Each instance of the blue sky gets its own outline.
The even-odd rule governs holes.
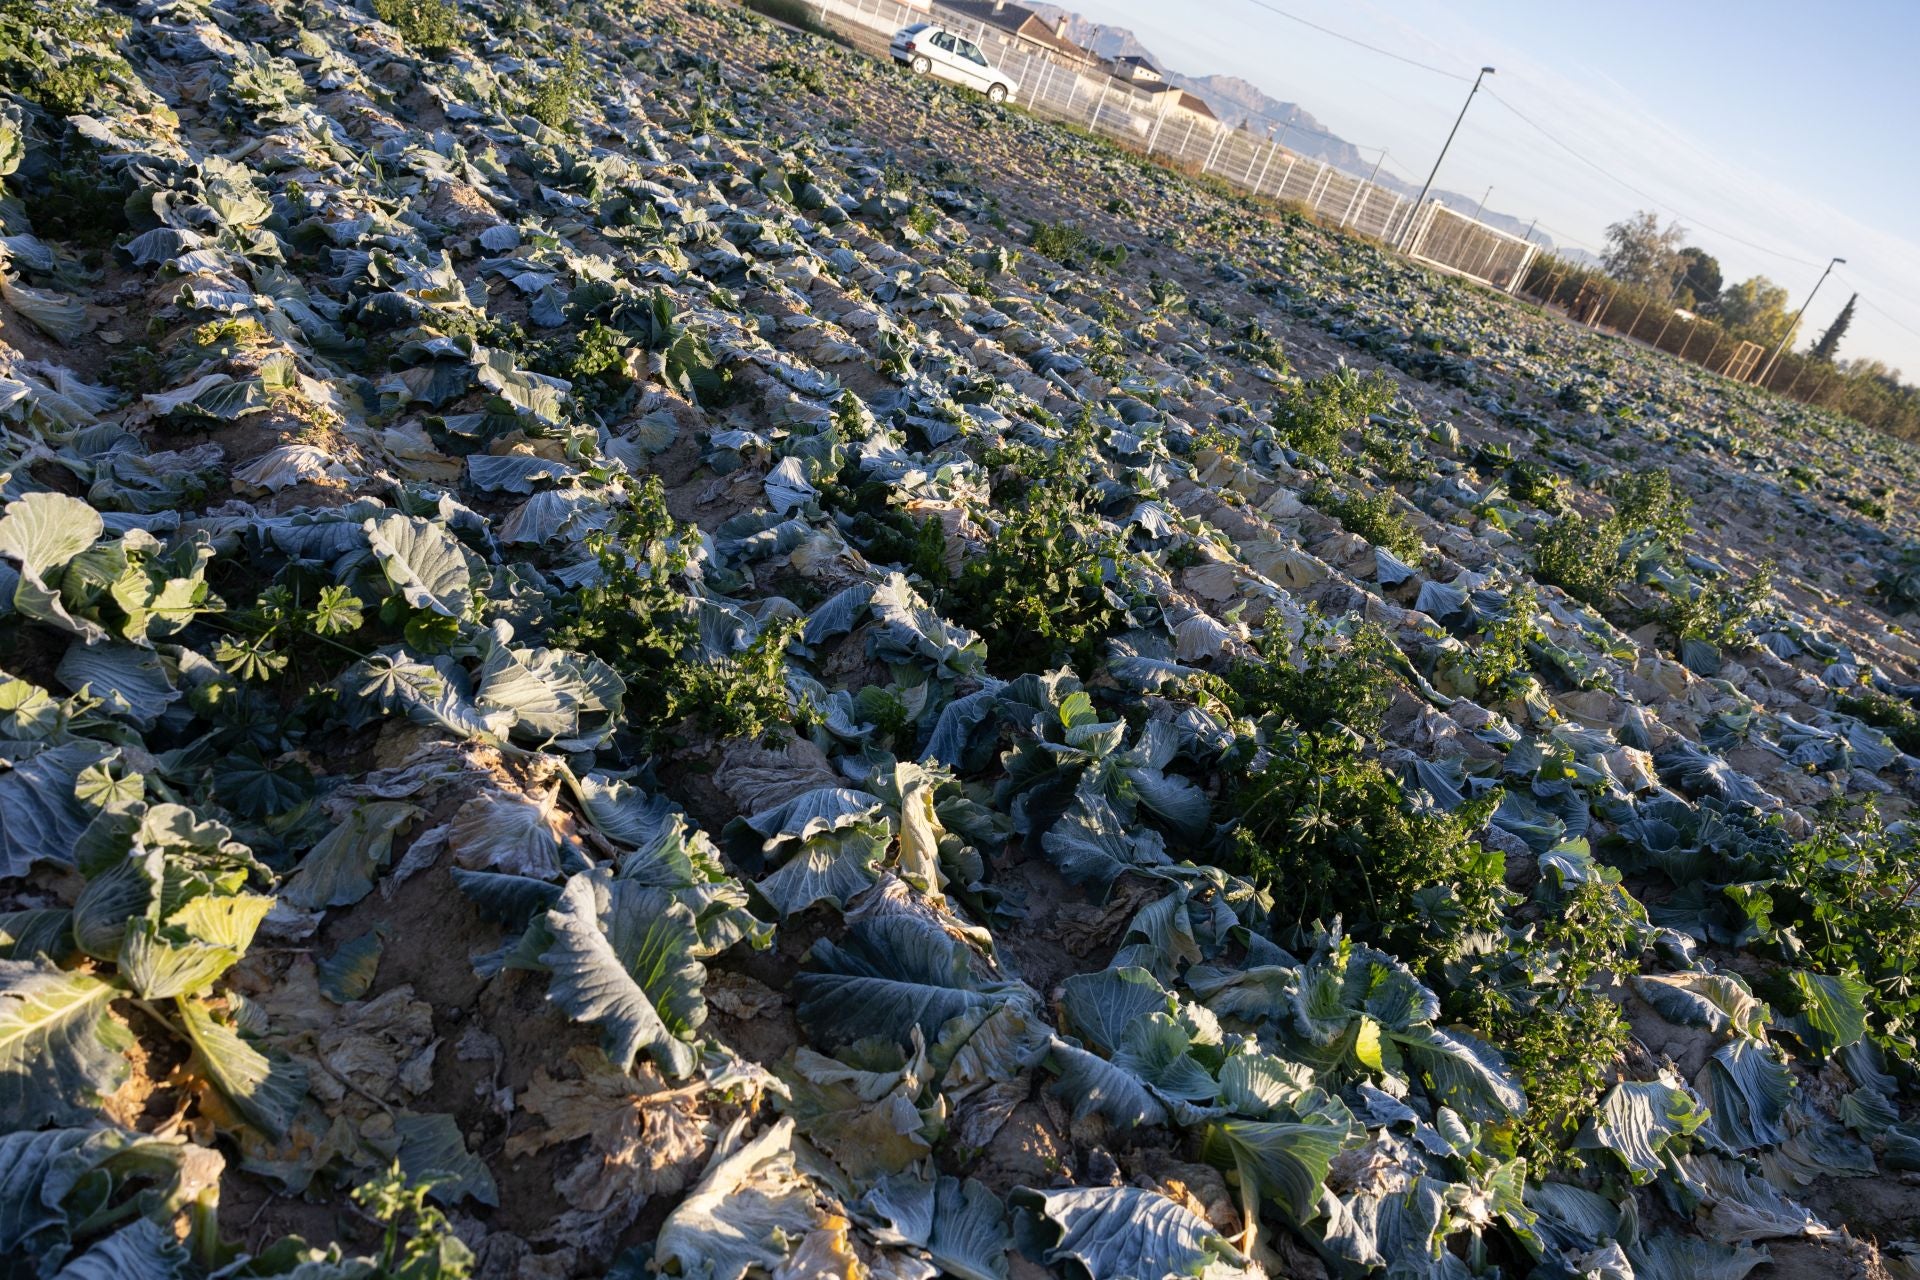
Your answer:
[[[1493,186],[1488,208],[1541,222],[1558,240],[1598,249],[1607,224],[1658,199],[1722,265],[1729,282],[1760,273],[1785,286],[1798,307],[1833,254],[1849,259],[1822,288],[1801,327],[1801,346],[1817,335],[1856,288],[1863,298],[1840,354],[1877,357],[1920,379],[1920,111],[1920,3],[1915,0],[1750,0],[1746,2],[1615,0],[1605,6],[1518,0],[1272,0],[1280,9],[1394,52],[1469,77],[1482,64],[1498,68],[1486,84],[1498,98],[1613,176],[1607,176],[1563,150],[1487,94],[1476,100],[1440,175],[1439,186],[1476,194]],[[1298,101],[1332,130],[1364,149],[1388,148],[1386,167],[1416,182],[1425,177],[1468,85],[1353,46],[1243,0],[1077,0],[1089,20],[1130,28],[1169,65],[1187,74],[1239,74],[1279,99]]]

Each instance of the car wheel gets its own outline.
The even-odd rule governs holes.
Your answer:
[[[913,72],[924,75],[931,71],[931,60],[922,54],[913,58],[910,65]]]
[[[1008,95],[1007,87],[1002,84],[993,84],[986,93],[989,101],[996,104],[1003,103]]]

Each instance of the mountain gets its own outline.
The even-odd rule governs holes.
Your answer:
[[[1131,29],[1099,23],[1057,4],[1030,3],[1026,5],[1050,24],[1066,17],[1068,38],[1101,57],[1137,56],[1148,60],[1161,70],[1169,82],[1204,99],[1219,118],[1234,127],[1245,123],[1256,132],[1266,134],[1270,126],[1277,141],[1284,132],[1286,148],[1303,156],[1325,162],[1362,178],[1371,171],[1375,158],[1334,133],[1298,103],[1278,99],[1241,77],[1219,74],[1195,75],[1169,68]],[[1529,220],[1485,208],[1478,214],[1482,221],[1516,235],[1527,234]],[[1470,213],[1481,203],[1481,195],[1436,188],[1432,193],[1452,209]],[[1379,185],[1411,199],[1419,194],[1420,182],[1405,180],[1383,169],[1377,179]],[[1536,230],[1533,239],[1551,249],[1552,238]]]
[[[1256,132],[1265,133],[1270,125],[1277,133],[1286,122],[1286,146],[1295,152],[1364,175],[1371,165],[1352,144],[1332,133],[1317,118],[1296,103],[1274,99],[1256,85],[1236,76],[1213,74],[1198,76],[1172,69],[1128,28],[1101,24],[1057,5],[1033,2],[1027,6],[1051,24],[1067,18],[1067,38],[1103,58],[1134,56],[1146,58],[1162,71],[1168,81],[1203,98],[1219,118],[1231,125],[1249,124]]]
[[[1284,128],[1287,147],[1296,153],[1330,163],[1338,168],[1364,176],[1372,166],[1351,143],[1334,135],[1315,117],[1296,103],[1276,100],[1251,83],[1239,77],[1215,74],[1197,77],[1170,70],[1166,73],[1170,82],[1205,99],[1218,117],[1232,126],[1244,124],[1260,135],[1272,128],[1277,139]]]
[[[1075,43],[1104,58],[1139,56],[1154,60],[1151,52],[1129,29],[1096,23],[1077,13],[1052,4],[1033,3],[1026,6],[1050,24],[1057,23],[1063,15],[1068,19],[1067,37]]]

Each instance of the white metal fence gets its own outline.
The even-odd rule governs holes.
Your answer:
[[[1510,292],[1518,289],[1537,250],[1536,244],[1457,213],[1437,201],[1429,201],[1405,247],[1407,255]]]
[[[1322,218],[1395,244],[1407,238],[1409,252],[1423,261],[1510,291],[1522,278],[1534,245],[1447,209],[1435,199],[1417,214],[1412,201],[1396,192],[1273,143],[1266,138],[1182,108],[1176,92],[1154,93],[1108,74],[1100,62],[1045,48],[937,3],[912,6],[893,0],[806,0],[822,21],[868,52],[884,57],[892,34],[913,23],[931,20],[974,41],[992,62],[1018,82],[1017,102],[1038,114],[1069,122],[1143,150],[1149,156],[1211,176],[1255,196],[1301,203]]]

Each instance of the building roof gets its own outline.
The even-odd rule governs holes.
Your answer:
[[[1190,92],[1167,83],[1148,86],[1139,86],[1157,99],[1161,95],[1172,94],[1171,105],[1208,118],[1218,120],[1217,116],[1205,100]]]
[[[1055,28],[1032,10],[1020,5],[992,0],[942,0],[940,7],[997,28],[1011,35],[1084,60],[1089,56],[1086,50],[1056,32]]]
[[[1218,118],[1205,100],[1185,90],[1180,90],[1178,105],[1185,109],[1212,119]]]

